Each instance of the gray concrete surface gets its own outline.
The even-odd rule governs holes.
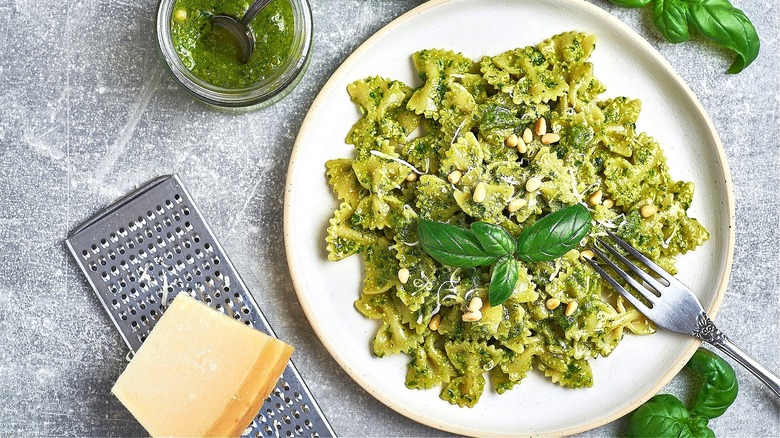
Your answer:
[[[304,80],[285,100],[268,110],[237,116],[213,112],[189,100],[163,72],[152,39],[155,0],[42,2],[35,0],[0,0],[0,295],[0,436],[141,436],[144,431],[108,390],[125,365],[126,349],[62,243],[72,226],[140,183],[162,173],[179,172],[280,336],[297,346],[295,361],[338,433],[343,436],[440,436],[445,434],[410,421],[382,405],[352,381],[330,357],[311,331],[291,286],[285,258],[282,231],[283,190],[289,154],[301,122],[316,93],[341,62],[373,32],[422,1],[418,0],[312,0],[316,28],[314,58]],[[625,10],[600,0],[594,2],[630,25],[657,47],[688,83],[711,116],[725,147],[733,176],[736,201],[736,248],[730,286],[716,321],[721,328],[769,367],[779,371],[780,221],[780,6],[776,0],[732,0],[751,17],[762,38],[762,53],[754,65],[739,75],[725,75],[732,55],[701,38],[677,47],[663,42],[653,26],[650,10]],[[736,367],[742,392],[730,411],[710,424],[718,436],[780,436],[780,410],[777,398],[741,368]],[[619,434],[623,423],[618,421],[583,435],[608,436]],[[685,394],[688,378],[678,377],[663,391]]]

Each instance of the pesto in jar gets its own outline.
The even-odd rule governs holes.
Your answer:
[[[286,59],[291,51],[294,29],[292,8],[288,0],[274,0],[248,24],[255,37],[255,48],[248,62],[240,62],[241,52],[237,42],[224,29],[211,25],[211,18],[216,15],[229,15],[239,20],[252,2],[248,0],[176,0],[171,17],[171,34],[174,47],[183,64],[199,78],[216,86],[233,89],[246,88],[271,75]]]

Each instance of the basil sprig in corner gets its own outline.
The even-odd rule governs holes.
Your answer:
[[[500,305],[511,296],[519,276],[519,269],[515,258],[529,262],[536,262],[554,260],[577,246],[589,231],[591,224],[591,217],[586,207],[578,204],[564,208],[548,215],[523,230],[516,241],[503,227],[483,222],[475,222],[467,229],[444,223],[428,220],[420,220],[418,227],[418,238],[423,250],[440,263],[460,268],[469,268],[492,265],[491,280],[489,288],[489,301],[491,306]]]
[[[686,367],[701,375],[704,379],[689,410],[675,395],[661,394],[654,396],[627,417],[626,437],[715,437],[714,432],[707,426],[710,420],[723,414],[736,398],[738,393],[738,385],[733,368],[724,360],[708,350],[699,348],[687,364]]]
[[[635,8],[643,7],[653,3],[653,19],[657,27],[667,41],[676,44],[690,40],[689,27],[693,26],[700,33],[707,38],[735,52],[737,56],[727,73],[735,74],[740,72],[754,61],[758,55],[760,47],[759,37],[752,23],[742,10],[735,7],[727,0],[610,0],[613,4],[624,7]]]

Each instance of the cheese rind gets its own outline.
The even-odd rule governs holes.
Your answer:
[[[278,380],[292,353],[292,347],[207,306],[184,294],[179,294],[163,315],[111,390],[152,436],[239,436],[247,427]]]

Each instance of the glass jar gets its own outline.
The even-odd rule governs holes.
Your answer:
[[[225,88],[211,84],[198,77],[186,67],[176,52],[171,35],[172,14],[176,0],[161,0],[157,11],[156,32],[158,47],[167,71],[180,87],[197,100],[209,106],[224,109],[236,109],[253,110],[268,106],[276,102],[289,93],[303,76],[310,59],[312,42],[312,23],[311,10],[308,0],[288,0],[292,8],[293,20],[293,33],[292,46],[286,59],[266,77],[245,88]],[[256,46],[256,51],[262,47]]]

